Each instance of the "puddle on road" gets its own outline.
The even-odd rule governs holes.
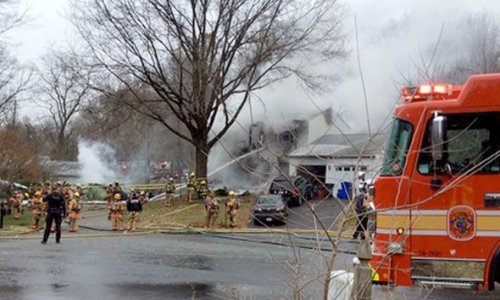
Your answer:
[[[213,259],[207,256],[199,255],[174,255],[170,256],[164,255],[152,256],[154,255],[148,255],[147,257],[141,256],[134,257],[133,262],[143,264],[165,265],[170,267],[209,271],[213,269]]]
[[[151,296],[165,295],[165,299],[185,299],[186,297],[190,299],[204,299],[216,297],[218,293],[214,290],[214,286],[206,283],[183,283],[161,284],[126,283],[122,284],[110,285],[116,293],[125,297],[132,295],[137,296],[141,294],[142,298],[149,299],[148,295]]]
[[[62,284],[54,283],[52,284],[51,285],[51,286],[53,290],[57,290],[65,288],[69,286],[69,284]]]

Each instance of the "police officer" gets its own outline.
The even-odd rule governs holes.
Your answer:
[[[128,231],[135,231],[139,222],[140,214],[142,210],[142,204],[138,194],[137,193],[133,193],[129,199],[127,201],[127,209],[129,213],[128,218]]]
[[[171,177],[168,182],[165,189],[166,195],[166,202],[167,206],[171,206],[175,204],[174,199],[174,194],[176,190],[176,187],[174,183],[174,179]]]
[[[367,229],[367,225],[368,219],[366,214],[368,210],[368,203],[366,198],[367,192],[367,186],[365,182],[360,184],[360,192],[355,199],[355,204],[356,220],[357,226],[356,224],[356,229],[353,235],[353,239],[357,239],[358,235],[363,241],[365,238],[365,232]]]
[[[61,235],[61,226],[62,218],[66,215],[66,211],[65,200],[63,195],[60,191],[60,182],[53,187],[51,192],[42,200],[46,203],[47,209],[46,224],[43,237],[42,244],[46,244],[50,233],[50,228],[54,220],[55,221],[56,227],[56,243],[60,243]]]

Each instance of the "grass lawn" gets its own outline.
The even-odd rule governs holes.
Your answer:
[[[205,224],[205,220],[206,216],[205,212],[204,203],[200,200],[196,200],[189,204],[176,198],[176,204],[172,207],[167,207],[165,201],[160,201],[150,202],[145,205],[141,214],[142,224],[145,228],[152,227],[176,226],[187,227],[185,226],[203,228]],[[239,198],[241,204],[237,217],[238,228],[246,228],[249,220],[249,214],[255,202],[256,196],[246,196]],[[215,197],[219,201],[220,211],[216,224],[216,228],[224,228],[227,221],[225,220],[226,212],[225,203],[228,197]]]
[[[19,219],[14,219],[13,220],[12,215],[5,215],[3,220],[3,224],[4,228],[7,226],[29,226],[33,223],[33,218],[30,212],[25,211],[21,216]]]

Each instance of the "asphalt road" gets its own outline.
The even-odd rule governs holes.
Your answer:
[[[21,240],[2,240],[0,254],[0,299],[6,299],[273,299],[287,299],[291,297],[289,284],[296,280],[301,284],[318,275],[324,270],[323,256],[326,252],[303,250],[296,252],[288,247],[197,235],[179,235],[156,234],[141,236],[122,236],[91,238],[62,239],[62,244],[55,244],[52,236],[47,245],[41,245],[39,239]],[[302,291],[307,300],[320,297],[321,281],[315,280]],[[337,267],[348,265],[351,258],[345,254],[337,257]],[[300,257],[299,262],[294,257]]]
[[[329,255],[328,251],[305,249],[316,243],[315,239],[277,234],[243,235],[160,234],[136,235],[117,233],[104,237],[77,236],[63,232],[62,244],[55,244],[52,236],[47,245],[41,245],[39,237],[23,239],[0,239],[0,299],[291,299],[293,288],[310,281],[302,291],[303,299],[321,299],[322,279],[321,274],[325,273],[325,258]],[[393,288],[373,286],[373,299],[500,299],[500,290],[484,293],[471,290],[444,289],[427,287]],[[335,269],[351,270],[352,255],[340,254],[336,256]],[[355,244],[345,241],[340,248],[351,251],[355,249]],[[302,239],[302,244],[293,241]]]
[[[0,299],[292,299],[293,287],[309,282],[302,291],[303,299],[320,299],[322,292],[322,276],[326,269],[325,259],[330,253],[331,245],[324,236],[292,233],[242,234],[205,233],[201,234],[158,234],[135,235],[128,233],[110,232],[106,214],[100,211],[90,212],[81,223],[100,230],[81,229],[78,234],[69,234],[64,223],[62,244],[55,244],[53,234],[47,245],[40,245],[41,233],[0,239]],[[483,293],[472,290],[443,289],[435,287],[398,287],[394,288],[373,286],[373,299],[500,299],[500,286],[496,291]],[[305,205],[291,209],[288,228],[313,228],[317,226],[308,207]],[[315,200],[311,202],[319,217],[327,226],[331,225],[341,209],[332,199],[323,201]],[[351,270],[356,243],[348,239],[342,241],[339,247],[340,253],[335,260],[335,269]]]

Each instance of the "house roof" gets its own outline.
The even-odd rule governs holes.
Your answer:
[[[331,157],[356,158],[360,156],[365,157],[372,157],[382,152],[383,147],[385,140],[385,135],[380,134],[371,136],[367,134],[333,134],[322,136],[310,144],[303,147],[300,147],[290,152],[287,156],[292,158],[295,157]]]

